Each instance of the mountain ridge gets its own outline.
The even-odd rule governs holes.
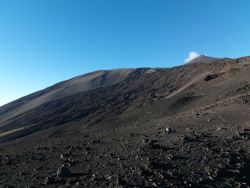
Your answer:
[[[188,87],[187,82],[193,76],[200,80],[198,74],[202,78],[217,71],[213,68],[218,68],[221,66],[225,67],[229,65],[232,66],[236,63],[240,63],[244,61],[248,61],[249,57],[245,57],[234,59],[224,58],[220,59],[216,58],[208,58],[212,61],[207,62],[207,57],[200,58],[198,64],[196,59],[193,60],[197,63],[189,63],[181,66],[170,68],[150,68],[124,69],[104,70],[96,71],[75,77],[71,79],[64,81],[15,101],[0,108],[0,132],[9,131],[9,125],[14,128],[20,128],[15,126],[15,121],[16,121],[35,109],[40,109],[40,106],[56,103],[56,101],[62,101],[67,98],[68,99],[76,94],[77,96],[84,95],[88,96],[88,92],[100,98],[100,96],[95,91],[110,93],[109,95],[113,94],[106,90],[110,88],[114,91],[120,82],[121,87],[129,88],[126,95],[131,95],[130,86],[126,85],[131,79],[131,84],[138,82],[138,87],[142,87],[145,91],[152,90],[151,86],[144,87],[148,76],[153,85],[155,82],[159,84],[164,88],[164,84],[161,80],[165,78],[167,82],[166,84],[170,86],[166,92],[169,93],[167,98],[171,97],[193,85],[196,81],[192,81]],[[165,94],[159,97],[166,98]],[[176,71],[176,75],[171,73]],[[151,76],[149,76],[154,74],[155,78]],[[141,93],[139,92],[137,87],[136,92]],[[207,71],[205,67],[208,67]],[[121,92],[126,89],[122,89]],[[140,98],[138,94],[137,98]],[[94,99],[90,99],[94,102]],[[180,70],[181,74],[178,73]]]
[[[10,103],[0,109],[0,182],[7,186],[22,187],[32,186],[37,187],[153,187],[245,187],[250,185],[249,173],[250,169],[250,107],[250,56],[236,59],[225,58],[210,62],[193,63],[171,68],[146,68],[119,70],[114,72],[110,71],[99,71],[76,77]]]

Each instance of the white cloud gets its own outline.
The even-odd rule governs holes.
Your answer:
[[[192,51],[194,52],[190,52],[188,56],[184,61],[186,63],[187,63],[192,60],[195,59],[195,58],[200,56],[200,54],[196,52]]]

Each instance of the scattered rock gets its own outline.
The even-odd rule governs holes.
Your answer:
[[[71,157],[72,155],[72,151],[68,151],[67,153],[62,153],[60,156],[61,159],[65,159]]]
[[[167,127],[166,129],[165,127],[165,132],[167,133],[171,133],[172,129],[171,131],[171,128]]]
[[[5,157],[1,159],[0,164],[3,165],[10,165],[11,163],[11,159],[9,157]]]
[[[31,156],[30,159],[31,160],[36,160],[36,157],[35,156]]]
[[[35,171],[40,170],[42,170],[43,166],[41,165],[40,165],[34,169]]]
[[[72,180],[68,180],[66,183],[67,188],[68,187],[72,187],[74,185],[79,186],[80,184],[79,180],[77,179],[70,179]]]
[[[54,178],[52,177],[46,177],[45,179],[45,183],[44,181],[45,185],[49,185],[54,183]]]
[[[218,77],[218,75],[216,74],[211,74],[207,75],[204,79],[205,81],[209,81]]]
[[[57,171],[57,177],[68,177],[72,176],[72,173],[71,172],[66,166],[62,165]]]
[[[19,171],[18,175],[21,176],[25,175],[25,172],[23,171]]]

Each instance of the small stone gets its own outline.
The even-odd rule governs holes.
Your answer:
[[[165,132],[168,133],[172,133],[173,131],[171,128],[167,127],[166,129],[165,127]]]
[[[220,131],[221,129],[221,127],[217,127],[216,130],[216,131]]]
[[[157,185],[154,181],[152,184],[152,186],[157,187]]]
[[[54,181],[55,180],[51,177],[46,177],[45,181],[45,185],[48,185],[53,183]]]
[[[71,155],[73,154],[71,150],[67,152],[68,157],[69,156],[73,156]]]
[[[25,175],[25,172],[23,171],[19,171],[18,175],[19,173],[19,176],[21,176]]]
[[[212,176],[208,176],[208,179],[212,181],[213,180],[214,180]]]
[[[145,144],[149,143],[149,139],[144,138],[143,140],[142,138],[142,143]]]
[[[42,165],[38,166],[38,167],[34,169],[34,171],[41,170],[42,170],[43,166],[42,168]]]
[[[80,186],[80,182],[76,182],[75,186]]]
[[[8,157],[6,157],[1,160],[3,161],[0,161],[3,165],[10,165],[11,163],[11,159]]]
[[[244,167],[244,164],[242,163],[237,163],[236,166],[237,169],[240,169]]]
[[[73,174],[71,172],[66,166],[63,165],[58,169],[57,173],[57,177],[69,177]]]
[[[94,174],[92,174],[92,179],[94,182],[97,178],[98,177]]]

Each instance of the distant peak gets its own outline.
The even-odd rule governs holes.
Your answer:
[[[208,63],[213,62],[220,59],[220,58],[209,57],[205,55],[201,55],[193,59],[186,63],[189,63],[187,64],[202,63]]]
[[[192,51],[192,52],[189,53],[188,56],[184,61],[186,63],[188,63],[193,60],[196,59],[196,58],[202,56],[197,52]]]
[[[193,52],[195,51],[189,53],[187,58],[184,61],[184,62],[189,64],[198,63],[208,63],[218,60],[219,58],[210,57],[205,55],[200,54],[197,52]]]

